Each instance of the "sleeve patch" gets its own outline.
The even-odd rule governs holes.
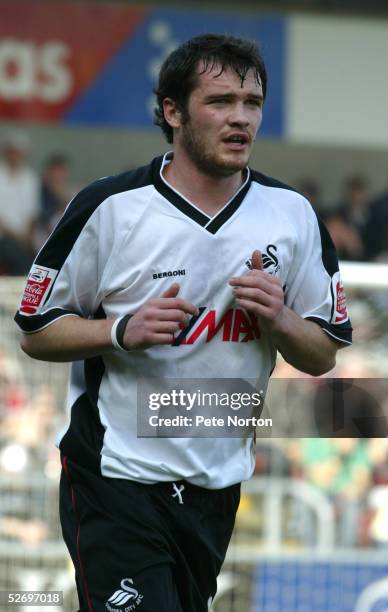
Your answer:
[[[27,316],[35,315],[39,313],[48,295],[50,289],[58,273],[57,270],[34,264],[31,269],[28,277],[20,307],[20,312]]]
[[[348,320],[348,316],[346,302],[346,297],[343,285],[340,276],[340,272],[336,272],[332,278],[332,285],[334,300],[334,310],[332,320],[331,322],[335,324],[342,323]]]

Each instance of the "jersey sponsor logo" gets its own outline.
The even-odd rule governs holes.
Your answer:
[[[33,265],[30,271],[25,288],[20,308],[20,312],[28,316],[38,314],[56,277],[58,272],[57,270],[48,268],[43,266]]]
[[[200,339],[204,339],[206,343],[212,341],[217,335],[224,342],[249,342],[253,340],[260,339],[261,335],[256,318],[252,315],[247,313],[241,309],[230,309],[220,316],[217,316],[217,310],[209,310],[205,307],[200,307],[198,316],[192,318],[188,326],[181,326],[182,332],[174,339],[173,346],[187,345],[191,345],[195,343]]]
[[[136,588],[132,587],[134,581],[130,578],[124,578],[120,584],[121,588],[115,591],[107,601],[105,605],[109,612],[130,612],[138,607],[141,603],[143,597]],[[125,605],[129,602],[129,605]],[[112,607],[117,606],[119,607]]]
[[[346,302],[346,297],[345,293],[344,288],[341,281],[340,272],[336,272],[333,276],[332,280],[332,284],[334,296],[334,311],[333,318],[332,322],[337,323],[342,323],[348,320],[348,316]]]
[[[187,273],[185,269],[180,269],[178,270],[171,270],[163,272],[157,273],[153,273],[152,277],[154,278],[152,279],[157,279],[169,277],[179,276],[183,276]]]
[[[263,269],[269,273],[273,275],[277,273],[280,269],[279,261],[276,255],[277,251],[277,246],[270,243],[262,254]],[[250,257],[245,263],[250,270],[252,270],[252,261]]]

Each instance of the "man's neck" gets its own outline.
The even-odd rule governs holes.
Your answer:
[[[243,172],[239,171],[230,176],[224,177],[213,177],[199,170],[191,160],[184,160],[179,157],[173,159],[163,170],[163,175],[167,182],[193,204],[206,214],[211,217],[215,216],[235,194],[239,189],[243,182]]]

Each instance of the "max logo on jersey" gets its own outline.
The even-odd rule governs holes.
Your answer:
[[[198,341],[201,337],[206,343],[212,341],[214,337],[219,334],[220,338],[223,342],[248,342],[260,338],[261,334],[255,317],[239,308],[227,310],[222,316],[217,316],[217,310],[208,310],[207,307],[200,307],[198,315],[191,318],[189,325],[185,326],[181,325],[181,331],[172,344],[174,346],[187,345],[191,345]]]
[[[279,271],[280,267],[278,259],[275,253],[277,252],[277,246],[272,244],[267,245],[265,252],[262,253],[262,257],[263,265],[264,270],[273,275]],[[244,262],[251,271],[252,269],[252,262],[250,258]]]
[[[27,280],[20,308],[20,312],[28,316],[38,314],[41,308],[58,273],[57,270],[48,268],[44,266],[39,266],[34,264],[31,269]]]
[[[140,605],[144,595],[139,594],[138,590],[132,587],[134,581],[130,578],[124,578],[119,585],[122,587],[113,593],[106,603],[106,608],[111,612],[130,612],[136,609]],[[129,605],[125,605],[129,602]],[[112,607],[117,606],[119,607]]]

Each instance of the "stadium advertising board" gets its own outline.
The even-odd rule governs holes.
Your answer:
[[[283,132],[283,106],[285,38],[285,19],[278,17],[196,10],[158,9],[111,4],[74,3],[20,0],[16,4],[11,0],[0,0],[1,19],[0,24],[0,120],[57,121],[62,123],[100,125],[143,129],[152,127],[153,88],[160,65],[172,49],[186,39],[205,32],[226,33],[259,41],[264,54],[270,77],[270,86],[264,123],[261,131],[263,135],[280,136]]]

